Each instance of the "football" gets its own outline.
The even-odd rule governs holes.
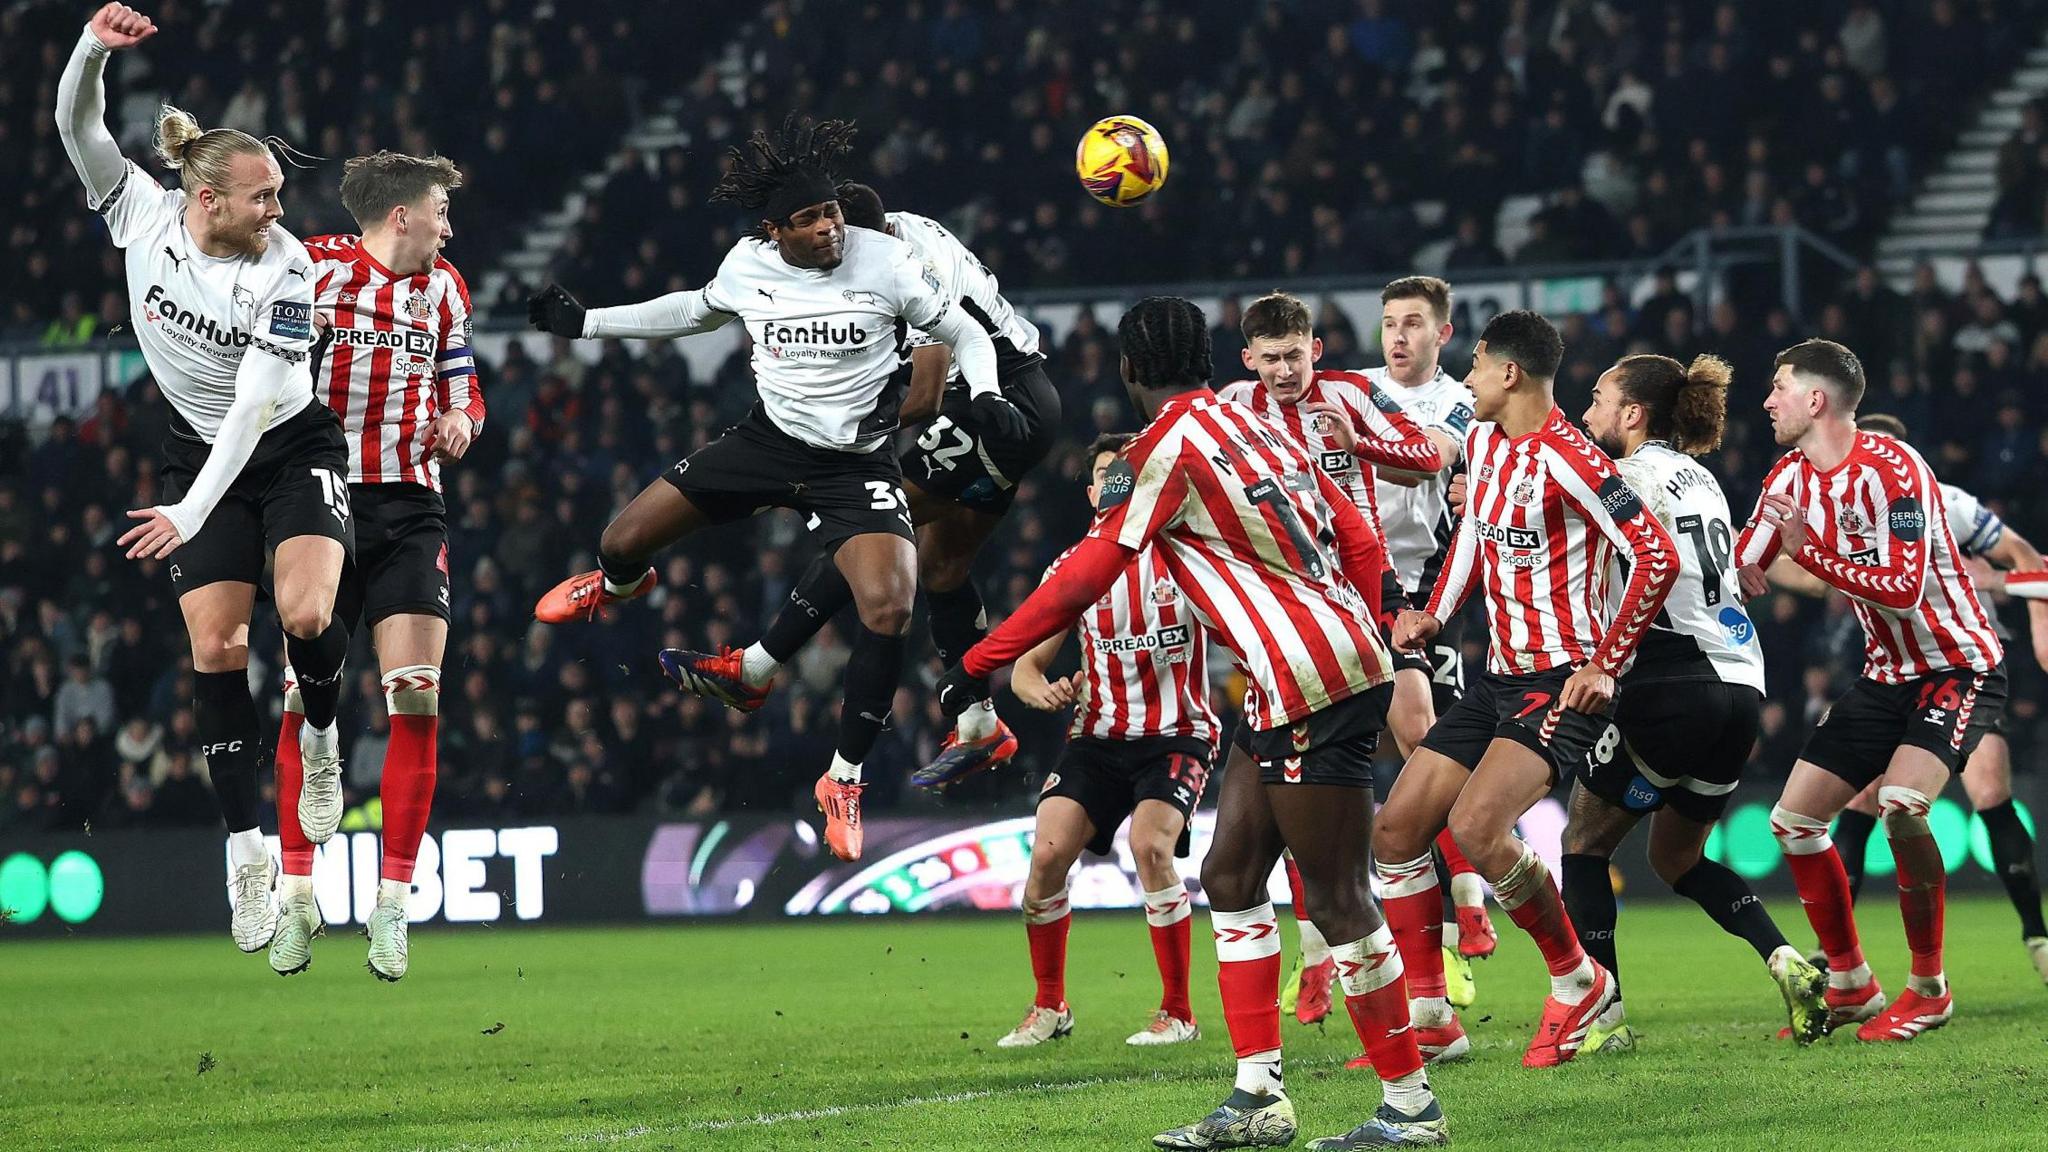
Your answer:
[[[1076,169],[1082,185],[1093,198],[1112,207],[1128,207],[1141,202],[1162,188],[1168,173],[1169,159],[1166,141],[1152,125],[1134,116],[1112,116],[1098,121],[1083,136],[1076,148]]]

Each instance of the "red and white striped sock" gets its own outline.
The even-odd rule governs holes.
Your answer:
[[[1025,900],[1023,908],[1032,967],[1037,986],[1035,1006],[1056,1010],[1064,1006],[1064,975],[1069,929],[1071,924],[1069,890],[1063,887],[1056,895],[1043,901]]]
[[[1161,1009],[1174,1018],[1192,1023],[1194,1019],[1190,1000],[1189,977],[1191,962],[1191,922],[1192,904],[1184,882],[1178,882],[1170,887],[1143,893],[1147,924],[1162,984]]]
[[[1496,899],[1513,921],[1531,936],[1542,953],[1551,976],[1552,996],[1565,1004],[1578,1004],[1591,992],[1594,982],[1593,966],[1579,942],[1557,888],[1541,859],[1525,846],[1521,858],[1495,882]]]
[[[1347,1009],[1376,1074],[1382,1079],[1386,1102],[1411,1115],[1427,1107],[1432,1095],[1423,1074],[1423,1061],[1412,1026],[1401,956],[1391,931],[1384,923],[1366,938],[1332,947],[1338,976],[1345,992]]]
[[[1771,826],[1791,871],[1798,895],[1822,948],[1828,957],[1831,986],[1858,987],[1869,979],[1853,915],[1852,900],[1847,873],[1829,835],[1827,823],[1777,805],[1771,812]]]
[[[1226,1024],[1239,1063],[1235,1087],[1254,1094],[1271,1095],[1283,1092],[1280,1020],[1277,992],[1281,966],[1281,949],[1275,910],[1270,901],[1243,911],[1212,910],[1211,917],[1218,959],[1218,981]]]
[[[1452,1014],[1447,998],[1442,948],[1443,918],[1441,892],[1434,860],[1427,854],[1406,862],[1374,861],[1374,878],[1387,925],[1398,948],[1405,969],[1407,994],[1414,999],[1410,1009],[1417,1026],[1442,1026],[1450,1022]]]

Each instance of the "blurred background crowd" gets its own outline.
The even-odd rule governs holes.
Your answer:
[[[160,3],[160,45],[113,70],[109,115],[138,159],[159,98],[333,159],[385,147],[449,153],[465,170],[450,253],[481,295],[490,270],[510,270],[478,309],[508,323],[540,273],[601,304],[699,284],[749,221],[705,199],[727,146],[792,107],[858,119],[864,127],[850,173],[874,180],[892,204],[947,220],[1014,292],[1207,279],[1286,287],[1315,277],[1632,261],[1648,281],[1614,280],[1596,307],[1558,317],[1569,348],[1560,400],[1576,416],[1599,369],[1627,350],[1721,354],[1737,368],[1728,443],[1714,463],[1740,516],[1776,451],[1759,407],[1772,353],[1810,334],[1840,339],[1861,353],[1871,378],[1867,409],[1899,413],[1943,478],[1977,492],[2037,542],[2048,540],[2048,509],[2027,498],[2048,469],[2048,305],[2036,277],[2001,295],[1974,271],[1945,289],[1928,266],[1896,288],[1876,270],[1811,269],[1799,316],[1766,284],[1740,284],[1706,307],[1658,264],[1688,230],[1797,223],[1863,259],[1928,162],[2042,27],[2045,0],[1830,0],[1784,5],[1580,0],[988,0],[774,0],[746,11],[600,1],[419,6],[359,0]],[[794,808],[829,753],[844,636],[830,627],[790,670],[767,711],[747,719],[675,694],[654,670],[654,648],[751,641],[810,556],[800,523],[778,514],[706,536],[662,558],[662,591],[605,622],[551,629],[530,623],[531,602],[562,575],[585,568],[611,510],[746,409],[753,391],[743,351],[707,372],[666,348],[607,346],[596,363],[513,349],[481,367],[492,418],[468,459],[447,471],[455,618],[444,689],[441,813],[475,818],[589,811],[703,812]],[[126,509],[152,504],[167,406],[147,379],[45,429],[0,421],[0,827],[204,823],[214,820],[191,737],[189,662],[163,566],[125,562],[112,546]],[[48,109],[82,11],[66,3],[0,7],[0,197],[15,207],[0,237],[0,338],[51,347],[102,347],[126,320],[119,262],[64,161]],[[1134,425],[1115,380],[1114,306],[1103,305],[1048,348],[1070,433],[984,555],[979,580],[993,611],[1012,608],[1085,524],[1079,449],[1095,432]],[[1842,605],[1777,596],[1757,609],[1774,689],[1757,771],[1778,774],[1858,660],[1858,630]],[[1174,148],[1170,190],[1134,211],[1101,209],[1075,188],[1069,150],[1083,127],[1109,110],[1150,118]],[[2032,107],[1999,158],[1993,237],[2039,236],[2048,195],[2048,113]],[[906,687],[868,773],[876,809],[937,804],[903,785],[945,731],[920,680]],[[371,658],[359,646],[344,714],[349,791],[370,796],[387,730]],[[1026,748],[1017,766],[960,789],[948,804],[1024,806],[1030,773],[1056,754],[1065,721],[1004,702]],[[287,170],[287,222],[300,236],[350,228],[334,196],[335,164]],[[2010,723],[2023,771],[2042,752],[2041,678],[2020,628]],[[1346,314],[1318,296],[1330,366],[1377,364],[1375,315]],[[523,276],[509,259],[587,173],[603,173],[542,265]],[[1241,377],[1233,304],[1214,317],[1219,381]],[[276,627],[258,623],[254,677],[275,695]],[[673,131],[622,135],[652,116]],[[1462,372],[1466,330],[1446,367]]]

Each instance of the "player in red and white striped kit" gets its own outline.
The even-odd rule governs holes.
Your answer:
[[[1855,353],[1835,342],[1815,339],[1780,352],[1766,407],[1778,443],[1791,449],[1768,476],[1757,510],[1741,534],[1736,553],[1743,590],[1753,597],[1769,587],[1763,571],[1780,552],[1848,598],[1866,636],[1865,669],[1814,730],[1772,814],[1772,823],[1828,962],[1831,1026],[1861,1021],[1857,1036],[1866,1041],[1905,1041],[1947,1022],[1953,1010],[1942,962],[1946,871],[1927,819],[1933,800],[2003,715],[2006,693],[2002,646],[1978,597],[1949,528],[1942,490],[1925,461],[1904,441],[1856,428],[1855,413],[1866,383]],[[1912,960],[1907,987],[1890,1008],[1860,949],[1846,873],[1829,836],[1829,823],[1863,788],[1880,779],[1879,807],[1897,866],[1900,904]]]
[[[366,618],[377,653],[391,732],[381,783],[383,841],[378,898],[369,920],[369,969],[382,980],[399,980],[408,968],[407,903],[418,848],[427,822],[437,771],[438,690],[450,616],[446,515],[440,480],[441,463],[461,459],[482,426],[485,410],[470,344],[470,294],[458,270],[439,253],[450,238],[449,193],[462,179],[450,160],[382,151],[346,162],[340,194],[363,234],[316,237],[306,244],[314,262],[315,310],[326,326],[314,377],[320,396],[342,419],[350,451],[347,500],[357,521],[357,551],[338,592],[335,615],[352,629]],[[322,923],[312,892],[313,847],[334,835],[342,810],[339,750],[332,738],[300,725],[298,690],[288,667],[285,716],[277,748],[278,807],[283,861],[280,925],[269,952],[272,968],[285,975],[305,970]]]
[[[1581,947],[1547,867],[1513,832],[1519,818],[1582,760],[1603,727],[1618,676],[1670,592],[1677,572],[1672,541],[1606,456],[1555,405],[1552,382],[1563,352],[1557,330],[1533,311],[1509,311],[1495,317],[1480,336],[1470,377],[1477,420],[1466,437],[1470,490],[1452,548],[1425,611],[1403,611],[1396,626],[1395,646],[1412,651],[1430,640],[1476,586],[1482,587],[1490,637],[1488,668],[1469,693],[1439,719],[1405,767],[1382,813],[1375,848],[1377,885],[1415,985],[1414,1018],[1421,1045],[1435,1059],[1457,1058],[1470,1044],[1444,996],[1440,941],[1442,908],[1429,844],[1447,825],[1465,854],[1494,887],[1498,903],[1535,939],[1551,973],[1551,992],[1523,1063],[1534,1068],[1569,1061],[1615,994],[1614,980]],[[1629,583],[1611,613],[1607,604],[1609,562],[1619,551],[1629,560]]]
[[[1189,999],[1191,901],[1174,859],[1187,851],[1187,826],[1214,760],[1219,726],[1208,699],[1206,638],[1155,548],[1147,548],[1104,597],[1078,615],[1082,666],[1076,675],[1049,680],[1046,673],[1068,636],[1064,628],[1018,658],[1011,688],[1026,705],[1050,712],[1076,706],[1068,745],[1041,789],[1023,908],[1037,993],[1032,1007],[998,1047],[1028,1047],[1069,1034],[1075,1021],[1065,1001],[1064,977],[1070,913],[1068,877],[1083,847],[1099,855],[1111,853],[1116,829],[1130,819],[1129,840],[1162,984],[1162,1002],[1149,1025],[1126,1039],[1134,1047],[1188,1042],[1200,1038]],[[1089,503],[1099,510],[1106,477],[1131,434],[1099,436],[1090,449]]]
[[[1362,880],[1372,834],[1371,765],[1391,689],[1390,658],[1375,623],[1384,551],[1353,503],[1285,431],[1211,392],[1209,331],[1201,311],[1186,300],[1153,296],[1133,307],[1119,325],[1121,371],[1134,404],[1150,422],[1105,476],[1101,510],[1088,536],[1037,591],[940,681],[940,704],[952,714],[988,695],[987,676],[1074,621],[1150,547],[1205,628],[1229,647],[1249,682],[1244,720],[1251,737],[1232,752],[1201,882],[1212,906],[1224,1015],[1239,1062],[1233,1093],[1206,1118],[1155,1136],[1158,1148],[1275,1147],[1292,1141],[1297,1125],[1281,1076],[1278,924],[1265,887],[1282,850],[1292,848],[1301,870],[1312,916],[1332,946],[1354,1023],[1383,1083],[1383,1105],[1366,1124],[1309,1146],[1342,1149],[1446,1142],[1442,1112],[1429,1088],[1409,1021],[1400,955]]]
[[[1376,475],[1406,487],[1433,477],[1443,463],[1443,450],[1364,374],[1318,368],[1322,350],[1307,304],[1290,294],[1275,291],[1245,307],[1240,328],[1246,342],[1241,359],[1258,376],[1219,388],[1220,399],[1243,404],[1288,431],[1353,502],[1381,541],[1386,540],[1376,503]],[[1335,964],[1308,914],[1297,867],[1291,858],[1285,861],[1301,942],[1301,955],[1282,992],[1282,1011],[1293,1011],[1302,1024],[1316,1024],[1330,1013]],[[1382,579],[1381,604],[1383,637],[1393,622],[1389,612],[1402,604],[1400,581],[1390,566]],[[1440,840],[1460,862],[1447,834]],[[1427,716],[1415,730],[1427,729]]]

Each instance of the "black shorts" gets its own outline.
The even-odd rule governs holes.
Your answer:
[[[828,553],[853,536],[882,533],[915,540],[897,461],[885,448],[866,453],[819,448],[800,441],[775,426],[758,403],[745,419],[665,473],[665,478],[716,524],[741,520],[768,507],[783,507],[806,514],[809,528]]]
[[[1211,743],[1191,737],[1145,737],[1123,741],[1076,735],[1070,739],[1058,762],[1041,787],[1040,802],[1050,797],[1065,797],[1081,805],[1095,830],[1086,850],[1102,856],[1111,852],[1115,833],[1142,800],[1159,800],[1174,806],[1186,821],[1199,803],[1216,751]],[[1189,850],[1189,834],[1184,826],[1175,854],[1185,857]]]
[[[355,539],[347,482],[347,447],[340,421],[330,409],[316,401],[299,413],[265,431],[250,458],[193,539],[185,542],[169,557],[169,572],[177,595],[218,582],[263,583],[267,559],[281,542],[299,536],[323,536],[340,541],[352,553]],[[186,496],[211,450],[182,418],[173,417],[171,433],[163,445],[162,504],[175,504]]]
[[[1374,756],[1385,725],[1392,694],[1392,683],[1385,683],[1331,705],[1289,725],[1260,731],[1241,720],[1232,742],[1257,762],[1263,784],[1329,784],[1370,789],[1374,786]]]
[[[1960,772],[1983,737],[2000,729],[2007,697],[2007,679],[2002,665],[1985,674],[1962,669],[1937,672],[1892,686],[1861,677],[1831,707],[1809,738],[1800,758],[1836,775],[1860,790],[1885,773],[1897,748],[1910,745],[1933,753],[1952,772]]]
[[[1421,590],[1411,598],[1403,590],[1396,574],[1389,569],[1383,572],[1381,622],[1382,638],[1388,643],[1395,671],[1410,670],[1421,671],[1430,681],[1434,710],[1440,717],[1463,698],[1466,686],[1462,652],[1463,613],[1454,614],[1423,652],[1409,653],[1392,649],[1393,626],[1402,608],[1426,610],[1430,592]]]
[[[942,397],[940,414],[920,428],[899,457],[903,477],[922,490],[965,507],[1001,516],[1011,507],[1017,483],[1048,454],[1060,429],[1061,401],[1046,372],[1042,358],[1033,356],[1003,370],[1000,377],[1003,393],[1025,415],[1030,432],[1021,440],[984,437],[974,432],[970,396],[964,384],[950,385]]]
[[[1588,791],[1612,805],[1635,813],[1648,813],[1667,806],[1682,816],[1703,823],[1714,823],[1724,811],[1759,736],[1762,694],[1751,687],[1717,681],[1661,681],[1632,687],[1624,682],[1616,699],[1613,717],[1591,749],[1581,777]]]
[[[1562,708],[1558,697],[1574,668],[1556,668],[1546,672],[1527,675],[1481,674],[1469,693],[1439,717],[1420,746],[1441,754],[1469,770],[1475,768],[1494,739],[1507,739],[1522,744],[1551,762],[1554,779],[1567,779],[1577,771],[1607,723],[1608,719]]]
[[[396,614],[428,615],[450,620],[450,595],[445,504],[442,495],[419,483],[354,484],[350,486],[357,537],[354,559],[345,567],[336,601],[336,615],[352,630],[359,619],[373,626]]]

